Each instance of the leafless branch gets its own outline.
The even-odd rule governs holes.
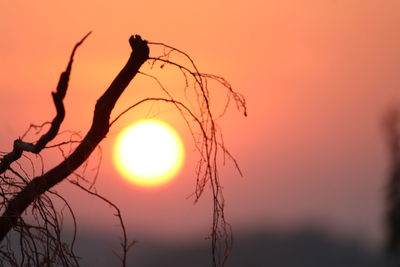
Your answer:
[[[43,134],[41,138],[34,144],[22,141],[23,140],[18,139],[14,141],[13,151],[4,156],[0,161],[0,174],[7,170],[12,163],[17,160],[22,156],[23,151],[27,151],[38,154],[46,145],[49,142],[56,136],[59,130],[61,124],[64,119],[65,115],[65,111],[64,107],[63,100],[66,94],[68,88],[68,84],[73,62],[73,58],[77,49],[91,33],[90,32],[84,36],[81,41],[76,44],[71,54],[69,62],[65,71],[61,74],[56,90],[56,92],[52,92],[53,101],[56,108],[57,113],[51,124],[51,126],[47,133]],[[30,126],[35,127],[34,124]]]
[[[49,191],[52,187],[66,178],[85,162],[96,147],[109,131],[109,119],[111,112],[120,96],[138,71],[141,65],[148,59],[149,49],[146,41],[142,40],[137,34],[129,39],[132,51],[127,63],[105,92],[98,100],[95,107],[94,115],[91,127],[86,135],[76,148],[67,158],[54,168],[43,174],[34,178],[19,191],[15,191],[10,196],[5,192],[4,197],[4,211],[0,219],[0,241],[2,241],[13,227],[19,228],[25,232],[25,236],[32,236],[30,243],[28,239],[22,239],[32,245],[37,245],[37,240],[44,240],[30,232],[31,227],[22,221],[21,216],[28,206],[33,204],[32,214],[38,222],[41,217],[46,226],[38,228],[40,234],[45,232],[44,237],[47,241],[39,245],[52,244],[59,246],[63,243],[56,239],[60,237],[58,216],[51,201],[47,198],[45,192]],[[14,150],[2,158],[0,169],[2,173],[9,168],[10,164],[20,158],[24,150],[36,153],[40,152],[57,134],[65,113],[62,101],[65,95],[71,70],[73,56],[76,49],[88,35],[87,35],[74,47],[67,69],[61,76],[57,91],[52,95],[57,109],[57,114],[48,132],[42,136],[35,145],[18,140],[14,141]],[[64,266],[72,265],[64,253],[60,254],[61,248],[56,247],[51,250],[44,248],[46,252],[53,251],[54,255],[41,255],[36,249],[35,258],[36,264],[43,264],[53,260],[56,254]],[[56,234],[52,236],[48,231],[50,226]],[[7,183],[15,185],[15,180]],[[47,242],[54,239],[58,242]],[[2,177],[5,182],[7,177]]]
[[[70,132],[70,138],[51,144],[55,137],[66,132],[59,132],[61,124],[65,116],[63,101],[66,93],[74,55],[76,50],[90,33],[74,46],[66,71],[62,73],[56,91],[52,94],[57,113],[53,121],[37,125],[31,125],[21,138],[15,140],[12,153],[0,153],[3,156],[0,161],[0,210],[4,211],[0,219],[0,240],[5,248],[0,250],[0,259],[14,266],[59,264],[65,266],[79,266],[78,258],[73,251],[76,233],[76,222],[72,207],[68,203],[66,199],[51,188],[72,174],[76,178],[67,180],[88,194],[95,196],[113,207],[120,222],[123,235],[121,243],[122,250],[121,261],[125,267],[127,252],[130,246],[121,213],[118,207],[109,200],[97,193],[94,187],[102,160],[100,147],[93,179],[87,179],[86,171],[89,165],[89,157],[97,146],[106,136],[111,126],[129,111],[145,103],[164,103],[169,104],[178,111],[191,133],[194,145],[199,154],[199,159],[195,170],[196,182],[194,202],[198,201],[207,185],[211,188],[213,199],[213,221],[210,236],[212,248],[212,266],[224,266],[226,262],[232,246],[232,237],[231,228],[224,215],[225,204],[218,170],[219,156],[232,160],[240,174],[242,174],[235,159],[225,146],[221,130],[216,121],[226,113],[231,101],[247,117],[246,103],[244,97],[235,91],[231,85],[222,77],[210,74],[201,73],[190,56],[183,51],[162,43],[144,41],[137,34],[129,39],[132,51],[127,63],[101,97],[97,101],[91,126],[85,137],[81,138],[78,133]],[[144,98],[131,105],[110,121],[110,115],[119,97],[137,73],[154,80],[164,96]],[[157,67],[162,69],[166,66],[177,68],[183,76],[185,82],[183,88],[184,99],[177,98],[173,90],[169,90],[156,76],[149,73],[139,72],[139,68],[149,59],[150,71]],[[226,91],[226,101],[217,117],[211,109],[212,103],[210,80]],[[39,153],[44,149],[59,149],[64,160],[58,165],[45,173],[43,159]],[[61,236],[65,207],[74,222],[74,235],[70,244],[63,243]],[[48,127],[47,131],[39,137],[37,141],[31,143],[22,140],[33,130],[37,136]],[[163,52],[160,56],[150,58],[148,44],[162,48]],[[15,251],[10,233],[12,228],[19,236],[19,256]],[[174,55],[180,55],[186,59],[186,64],[173,61]],[[189,92],[195,95],[195,104],[186,97]],[[25,171],[25,165],[21,164],[20,160],[25,160],[31,171]],[[61,213],[55,202],[55,198],[62,203]],[[23,151],[35,153],[36,158],[31,157]],[[40,174],[36,174],[38,169],[35,165],[39,160]],[[29,211],[30,216],[26,219],[21,216]],[[190,106],[185,103],[190,102]]]

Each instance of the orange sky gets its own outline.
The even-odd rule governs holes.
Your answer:
[[[145,39],[167,43],[189,52],[198,64],[201,71],[222,75],[248,99],[249,115],[246,119],[232,109],[220,124],[224,127],[225,141],[239,162],[246,177],[240,178],[232,169],[232,163],[221,170],[227,205],[227,215],[236,230],[279,225],[299,227],[309,224],[322,224],[336,231],[358,235],[371,240],[380,240],[382,235],[383,193],[387,163],[386,149],[381,124],[384,111],[399,99],[400,36],[398,32],[400,4],[397,0],[377,1],[370,0],[294,1],[202,1],[196,4],[189,1],[113,1],[113,7],[106,1],[70,1],[62,4],[51,1],[14,1],[0,4],[0,98],[2,102],[0,116],[2,123],[0,150],[8,151],[14,139],[23,133],[28,125],[51,119],[54,114],[50,93],[54,89],[60,73],[65,68],[72,46],[89,30],[94,32],[76,54],[69,90],[66,99],[67,116],[62,128],[84,132],[89,126],[95,102],[127,59],[130,49],[127,40],[131,34],[141,34]],[[196,207],[186,198],[194,189],[193,169],[195,162],[194,155],[189,153],[184,169],[175,182],[162,189],[149,192],[129,185],[120,178],[112,165],[111,156],[112,144],[119,130],[147,113],[145,109],[128,115],[112,128],[108,138],[102,143],[103,162],[97,188],[120,206],[125,215],[131,236],[160,235],[167,238],[173,235],[201,238],[207,235],[211,222],[211,208],[207,195]],[[61,185],[58,190],[66,190],[79,213],[82,227],[87,227],[95,221],[99,229],[115,224],[109,207]],[[130,104],[133,98],[146,96],[153,88],[139,79],[131,84],[119,102],[118,111]],[[159,115],[179,130],[189,151],[193,148],[187,131],[173,115],[167,113]],[[162,74],[173,84],[175,72]],[[56,160],[49,160],[48,167],[55,166]]]

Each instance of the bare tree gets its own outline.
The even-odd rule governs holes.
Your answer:
[[[184,52],[168,45],[143,40],[139,35],[131,36],[129,40],[132,51],[127,62],[108,88],[97,101],[90,129],[83,138],[73,132],[59,132],[65,115],[63,100],[66,95],[75,52],[90,33],[75,45],[66,69],[60,76],[56,91],[52,93],[53,100],[57,113],[53,120],[39,125],[31,125],[23,136],[14,141],[13,150],[3,155],[0,161],[0,208],[3,214],[0,218],[0,261],[15,266],[48,266],[56,264],[66,266],[79,266],[79,260],[74,251],[75,235],[70,243],[63,240],[61,233],[65,207],[76,225],[74,212],[65,197],[52,188],[61,181],[68,181],[80,189],[103,200],[114,208],[122,230],[121,246],[122,250],[120,257],[122,266],[126,265],[127,251],[132,244],[128,239],[121,213],[117,206],[97,192],[94,187],[97,175],[90,181],[76,170],[80,167],[85,170],[90,156],[107,134],[111,126],[124,114],[142,104],[152,102],[163,102],[169,104],[178,111],[190,130],[194,143],[199,154],[199,160],[195,171],[196,183],[194,194],[195,203],[199,198],[208,184],[212,190],[214,215],[210,234],[213,266],[224,266],[229,254],[232,240],[230,227],[224,216],[224,202],[218,172],[218,166],[221,155],[232,159],[240,173],[236,162],[224,145],[221,132],[217,124],[217,119],[223,116],[229,104],[233,101],[241,112],[246,116],[246,104],[244,98],[234,90],[226,80],[218,76],[199,72],[192,59]],[[151,97],[142,99],[134,103],[114,118],[110,118],[113,109],[124,90],[136,75],[143,75],[154,80],[161,89],[161,97]],[[184,91],[193,90],[195,104],[188,106],[185,101],[176,97],[173,91],[167,89],[156,76],[138,71],[146,61],[151,68],[162,68],[166,65],[177,68],[182,74],[185,80]],[[209,85],[210,81],[214,81],[227,92],[226,103],[222,105],[221,114],[216,114],[212,111]],[[65,159],[49,171],[44,171],[44,160],[40,154],[45,149],[59,149]],[[162,48],[163,53],[154,57],[149,56],[149,45]],[[37,141],[29,142],[24,140],[25,136],[32,131],[38,136]],[[178,55],[186,59],[186,63],[180,63],[172,60],[173,55]],[[56,137],[69,133],[69,138],[56,142]],[[30,171],[22,164],[21,159],[30,163]],[[55,202],[61,202],[62,209]],[[36,174],[39,168],[40,174]]]

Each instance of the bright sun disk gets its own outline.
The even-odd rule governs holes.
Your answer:
[[[143,120],[125,128],[118,136],[114,148],[113,158],[118,171],[129,181],[141,186],[154,186],[164,184],[174,178],[183,164],[184,152],[183,144],[179,136],[174,129],[165,123],[157,120]]]

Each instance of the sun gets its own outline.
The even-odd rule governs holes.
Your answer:
[[[148,187],[163,185],[175,177],[183,165],[184,157],[184,147],[181,138],[171,126],[159,120],[142,120],[121,131],[116,140],[114,147],[113,157],[116,168],[127,180],[137,185]]]

